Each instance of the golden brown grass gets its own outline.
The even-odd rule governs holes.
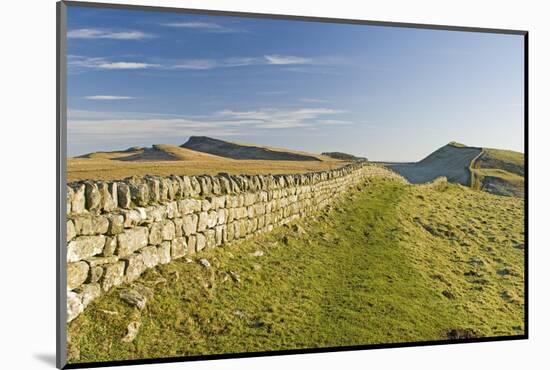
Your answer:
[[[67,182],[83,180],[117,180],[132,176],[154,175],[158,176],[183,175],[216,174],[220,172],[226,172],[232,174],[265,174],[298,173],[333,169],[343,166],[346,162],[319,155],[315,155],[322,161],[282,161],[260,160],[237,160],[213,155],[175,146],[164,145],[156,145],[151,149],[139,149],[115,152],[99,152],[90,154],[85,157],[69,158],[67,165]]]

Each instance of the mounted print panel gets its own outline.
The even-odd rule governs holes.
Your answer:
[[[526,32],[220,12],[65,2],[59,4],[59,51],[60,205],[58,366],[75,367],[359,349],[526,338],[526,105]]]

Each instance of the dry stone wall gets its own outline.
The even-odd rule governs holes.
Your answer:
[[[88,181],[67,184],[67,302],[68,322],[78,316],[90,302],[116,286],[134,281],[147,269],[187,256],[263,232],[268,232],[275,227],[319,210],[345,192],[350,187],[371,176],[391,176],[392,173],[380,167],[359,163],[328,171],[289,175],[278,175],[234,176],[226,174],[207,176],[134,177],[112,182]]]

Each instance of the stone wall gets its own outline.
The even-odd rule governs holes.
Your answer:
[[[90,181],[71,183],[67,185],[67,296],[68,322],[78,316],[90,302],[115,286],[134,281],[148,268],[219,246],[263,232],[267,232],[277,226],[317,211],[367,177],[392,174],[381,167],[358,163],[334,170],[292,175],[279,175],[235,176],[224,174],[209,176],[134,177],[112,182]]]

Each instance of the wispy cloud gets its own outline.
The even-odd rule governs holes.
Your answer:
[[[119,136],[126,139],[145,140],[152,138],[160,142],[180,136],[195,135],[215,135],[220,136],[243,135],[253,135],[267,131],[300,128],[315,129],[322,126],[348,124],[353,123],[330,118],[345,111],[326,108],[303,108],[293,109],[261,108],[247,111],[224,110],[205,115],[199,115],[193,116],[127,112],[104,112],[73,110],[68,111],[68,126],[69,142],[99,141],[103,138]]]
[[[177,22],[161,23],[162,26],[176,28],[189,29],[201,31],[205,32],[220,33],[227,33],[242,32],[242,30],[237,29],[224,26],[216,23],[208,22],[187,22],[183,21],[181,22]]]
[[[68,38],[79,39],[102,39],[125,40],[140,40],[150,38],[154,36],[137,30],[120,31],[116,31],[103,29],[89,28],[83,28],[79,29],[70,30],[66,33]]]
[[[285,66],[300,65],[300,68],[305,69],[308,65],[315,66],[325,66],[339,63],[335,59],[325,58],[314,58],[288,55],[284,56],[280,55],[267,55],[256,57],[234,57],[214,59],[188,59],[165,61],[161,64],[157,63],[151,63],[144,61],[132,61],[126,60],[120,61],[116,61],[101,57],[88,57],[73,55],[69,55],[68,62],[70,67],[74,69],[88,69],[105,70],[128,69],[154,69],[175,70],[179,69],[184,70],[207,70],[223,68],[230,68],[250,66]]]
[[[265,55],[264,57],[267,63],[267,64],[278,65],[284,65],[305,64],[313,64],[314,60],[313,59],[295,56],[272,55]]]
[[[85,96],[84,98],[88,100],[126,100],[135,99],[135,97],[127,96],[104,95],[93,95],[91,96]]]
[[[171,66],[168,68],[181,69],[204,70],[222,68],[228,68],[248,66],[277,66],[300,65],[328,65],[333,63],[325,59],[308,58],[297,56],[265,55],[260,57],[237,57],[217,59],[196,59],[182,60]]]
[[[112,61],[108,59],[100,57],[88,57],[72,55],[68,55],[68,67],[74,69],[80,70],[85,69],[108,70],[132,70],[141,69],[160,68],[161,64],[156,64],[143,62],[129,61]]]

